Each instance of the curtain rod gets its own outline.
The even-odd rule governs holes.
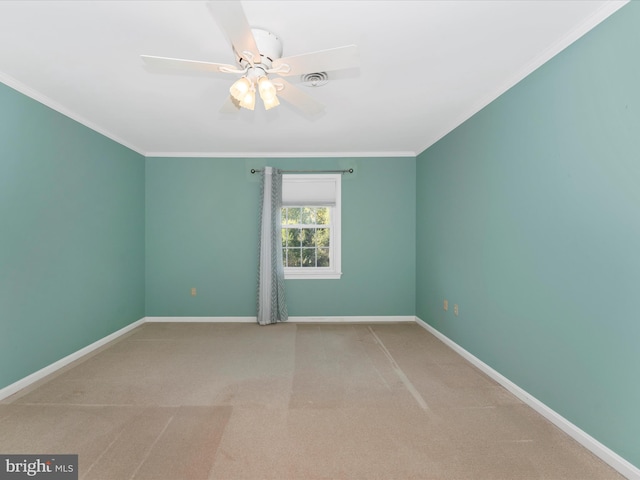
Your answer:
[[[281,173],[340,173],[344,174],[349,173],[354,173],[353,167],[348,169],[340,170],[282,170]],[[249,171],[253,174],[263,171],[265,169],[253,169],[253,168]]]

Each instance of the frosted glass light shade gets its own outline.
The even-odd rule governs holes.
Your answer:
[[[280,103],[276,95],[272,99],[268,100],[263,99],[265,110],[269,110],[279,105]]]
[[[251,89],[240,99],[239,105],[242,107],[250,110],[254,110],[255,106],[255,90]]]
[[[279,105],[280,103],[277,97],[276,89],[273,83],[265,76],[258,78],[258,87],[260,96],[263,101],[266,110],[268,110]]]
[[[273,99],[276,97],[276,89],[273,83],[265,76],[259,78],[258,83],[259,92],[261,97],[265,102]]]
[[[252,85],[251,81],[245,76],[244,76],[234,82],[230,88],[230,92],[231,96],[241,103],[249,91],[250,92]]]

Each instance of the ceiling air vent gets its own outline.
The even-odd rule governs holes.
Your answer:
[[[312,73],[301,75],[301,80],[305,86],[312,87],[319,87],[328,83],[328,76],[326,72],[315,72],[317,73]]]

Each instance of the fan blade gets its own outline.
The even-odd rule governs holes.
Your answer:
[[[289,76],[302,75],[308,73],[325,72],[334,70],[347,69],[359,66],[359,60],[358,49],[356,45],[347,46],[294,56],[277,59],[273,62],[273,69],[284,68],[284,65],[288,65],[291,70],[287,71],[277,72],[281,76]]]
[[[324,111],[325,106],[307,94],[297,87],[294,86],[285,80],[280,78],[272,80],[275,86],[281,85],[283,88],[279,89],[277,93],[278,97],[286,101],[309,116],[314,116],[318,115]]]
[[[208,3],[208,7],[221,29],[226,35],[237,55],[246,59],[247,55],[243,52],[250,52],[253,63],[261,63],[261,57],[254,37],[241,4],[239,1],[214,1]]]
[[[141,55],[141,57],[145,63],[147,65],[151,67],[176,68],[221,73],[231,73],[229,72],[225,72],[224,69],[230,69],[234,71],[238,71],[237,67],[232,65],[190,60],[164,57]]]

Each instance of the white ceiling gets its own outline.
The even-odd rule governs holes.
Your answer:
[[[0,1],[0,81],[147,156],[413,156],[418,154],[626,3],[622,1],[577,0],[455,1],[242,1],[250,25],[269,29],[283,39],[284,57],[351,44],[359,46],[361,68],[331,75],[329,84],[318,88],[300,87],[327,106],[323,116],[311,121],[286,104],[267,112],[258,104],[254,112],[244,110],[232,116],[220,113],[234,75],[148,71],[139,57],[143,54],[234,64],[232,49],[203,1]]]

